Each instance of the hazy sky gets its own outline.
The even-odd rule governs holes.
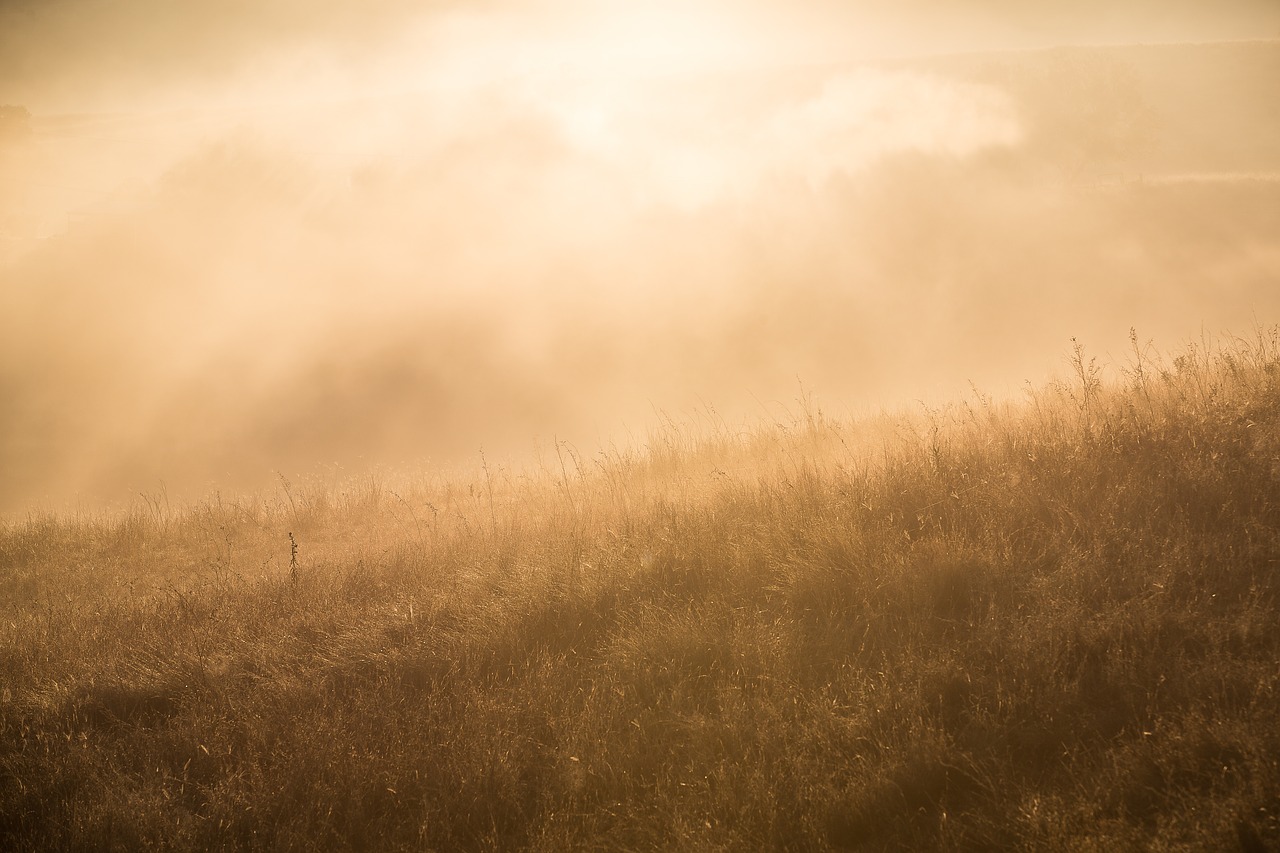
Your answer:
[[[1280,2],[945,0],[783,3],[772,0],[461,2],[278,0],[0,0],[0,102],[29,108],[29,127],[7,112],[0,152],[0,513],[73,500],[126,500],[161,481],[183,497],[274,482],[272,475],[474,458],[477,451],[522,453],[553,436],[595,446],[643,438],[658,409],[682,415],[708,403],[730,419],[772,416],[805,385],[838,410],[864,411],[962,395],[969,382],[1006,396],[1058,369],[1071,337],[1122,358],[1131,326],[1168,348],[1200,333],[1280,321],[1280,179],[1280,42],[1152,49],[1041,51],[879,63],[858,60],[1078,44],[1266,39],[1280,36]]]
[[[1074,2],[1031,0],[815,0],[799,3],[770,0],[694,0],[626,3],[615,0],[537,0],[533,2],[437,0],[189,0],[4,0],[0,7],[0,102],[23,103],[38,112],[128,108],[153,104],[173,105],[203,89],[211,100],[239,97],[295,96],[298,85],[327,84],[330,92],[373,92],[468,77],[534,74],[564,67],[595,75],[870,58],[932,52],[1037,47],[1076,43],[1191,41],[1280,37],[1280,4],[1272,0],[1081,0]]]

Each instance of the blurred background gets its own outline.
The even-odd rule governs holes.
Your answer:
[[[276,476],[350,476],[385,467],[447,465],[485,453],[519,461],[540,444],[639,445],[663,414],[713,410],[730,423],[772,417],[811,392],[829,413],[856,414],[983,392],[1006,398],[1064,368],[1072,336],[1101,358],[1126,359],[1130,329],[1166,348],[1280,322],[1280,14],[1274,2],[1192,3],[818,2],[676,3],[358,3],[11,0],[0,6],[0,512],[121,502],[162,487],[176,498],[270,486]]]

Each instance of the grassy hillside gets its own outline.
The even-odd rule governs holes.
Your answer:
[[[1218,348],[1194,347],[1167,361],[1140,347],[1109,376],[1077,349],[1070,381],[1033,391],[1022,405],[997,405],[980,397],[916,416],[837,424],[809,405],[790,422],[738,433],[710,422],[655,434],[646,452],[582,456],[566,445],[548,450],[544,469],[523,475],[485,464],[475,479],[341,488],[283,483],[279,500],[211,500],[179,509],[152,495],[133,512],[102,517],[39,516],[0,527],[0,847],[7,849],[751,850],[764,849],[1280,849],[1280,332]]]

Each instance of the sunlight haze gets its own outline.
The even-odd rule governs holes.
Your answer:
[[[734,423],[775,416],[811,390],[830,409],[856,413],[951,398],[974,386],[1004,398],[1058,371],[1073,336],[1098,353],[1122,355],[1130,331],[1169,344],[1276,323],[1280,306],[1280,116],[1273,90],[1280,73],[1280,7],[1272,2],[809,2],[309,2],[10,1],[0,6],[0,509],[124,502],[162,482],[177,495],[261,488],[276,476],[467,463],[482,449],[521,460],[540,442],[568,439],[585,447],[642,441],[655,420],[708,408]]]

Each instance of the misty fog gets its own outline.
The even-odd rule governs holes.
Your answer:
[[[368,18],[327,3],[305,17],[286,3],[246,4],[239,27],[209,14],[184,23],[209,30],[186,55],[164,40],[164,15],[135,32],[99,3],[74,24],[21,2],[4,13],[27,28],[19,59],[0,66],[0,247],[0,513],[78,501],[117,502],[162,483],[174,495],[259,488],[274,476],[453,463],[484,452],[522,458],[539,442],[638,443],[659,416],[710,406],[733,422],[761,416],[811,390],[829,411],[858,413],[965,394],[970,384],[1002,397],[1060,370],[1072,336],[1101,357],[1124,358],[1130,329],[1165,346],[1280,321],[1280,41],[1054,47],[1047,22],[1003,43],[992,28],[966,35],[978,53],[938,39],[845,56],[828,40],[812,55],[765,56],[768,38],[717,27],[712,4],[689,30],[674,10],[634,26],[519,9],[505,16],[457,15],[448,3],[417,29],[395,26],[410,4],[380,3]],[[85,20],[101,22],[162,75],[96,47],[58,61],[35,50],[40,39],[88,39]],[[1237,5],[1238,21],[1280,28],[1268,6]],[[740,19],[761,27],[782,13],[760,2]],[[1108,41],[1079,25],[1064,40]],[[144,17],[165,4],[122,5]],[[1214,37],[1248,36],[1227,26]]]

